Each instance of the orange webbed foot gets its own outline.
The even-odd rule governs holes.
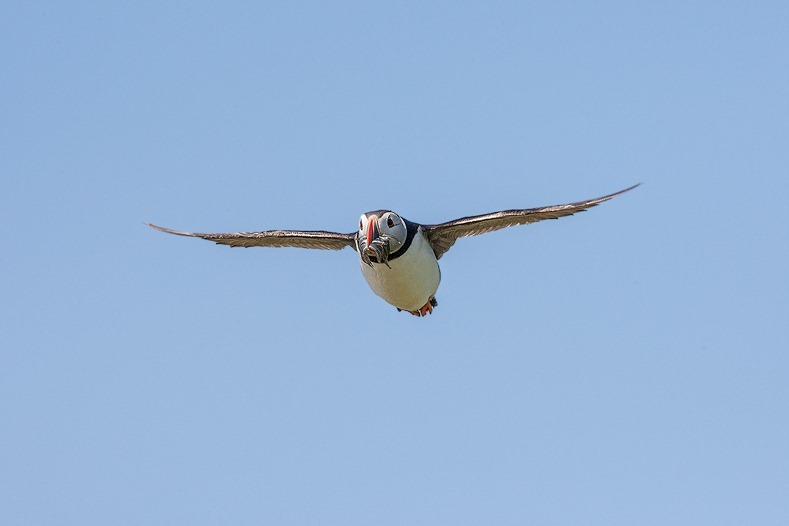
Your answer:
[[[431,298],[428,302],[419,309],[415,311],[406,311],[415,316],[419,317],[423,317],[428,314],[432,314],[433,310],[433,307],[437,306],[437,302],[436,302],[435,298]]]

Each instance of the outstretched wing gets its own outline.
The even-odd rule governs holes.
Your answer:
[[[355,234],[346,234],[322,231],[305,231],[275,230],[256,232],[222,233],[197,233],[178,231],[165,228],[153,224],[145,223],[150,227],[163,232],[182,236],[195,237],[234,247],[250,247],[254,246],[267,247],[291,247],[315,249],[339,250],[349,246],[354,247]]]
[[[439,224],[421,226],[438,259],[448,250],[458,238],[477,235],[512,226],[532,223],[547,219],[556,219],[583,211],[631,190],[639,185],[638,184],[624,190],[600,198],[566,204],[527,209],[509,210],[474,216],[466,217]]]

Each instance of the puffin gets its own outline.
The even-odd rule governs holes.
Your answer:
[[[393,211],[383,209],[363,213],[359,219],[358,230],[350,234],[326,231],[280,230],[228,233],[198,233],[174,230],[149,223],[145,224],[158,231],[181,236],[194,237],[233,247],[289,247],[331,250],[339,250],[350,247],[357,252],[362,275],[373,292],[398,310],[420,317],[431,314],[438,304],[435,296],[441,280],[441,272],[438,262],[460,237],[473,236],[509,227],[569,216],[586,210],[636,188],[640,183],[618,192],[597,198],[564,204],[525,209],[514,209],[465,217],[437,224],[422,224],[411,221]]]

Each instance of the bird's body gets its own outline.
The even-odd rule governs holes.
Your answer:
[[[399,309],[421,317],[431,312],[437,304],[435,296],[441,277],[438,261],[458,238],[477,235],[507,227],[567,216],[583,211],[631,190],[636,186],[599,198],[567,204],[527,209],[517,209],[466,217],[435,225],[422,225],[408,220],[389,210],[381,210],[361,214],[358,232],[347,234],[324,231],[273,230],[257,232],[206,234],[176,231],[149,224],[152,228],[172,234],[200,238],[236,247],[264,246],[273,247],[292,247],[339,250],[349,246],[355,249],[359,257],[362,274],[373,292]]]
[[[440,270],[434,251],[427,241],[420,226],[417,230],[409,247],[401,256],[395,259],[389,259],[389,267],[382,264],[368,265],[360,261],[361,271],[366,281],[375,294],[397,308],[411,312],[415,312],[427,304],[434,297],[440,282]]]

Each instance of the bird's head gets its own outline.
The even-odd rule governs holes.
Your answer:
[[[407,236],[407,227],[404,220],[396,213],[385,210],[363,213],[359,222],[359,231],[357,235],[357,244],[362,261],[370,266],[374,263],[381,263],[388,266],[389,254],[395,252],[405,244]]]

